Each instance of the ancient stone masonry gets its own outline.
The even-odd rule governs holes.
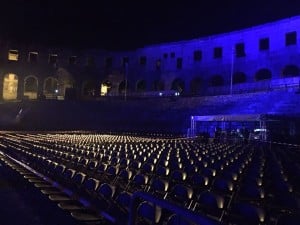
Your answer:
[[[141,95],[155,95],[160,96],[166,93],[174,93],[182,95],[214,95],[252,92],[277,88],[290,88],[294,86],[299,86],[299,67],[300,57],[299,50],[300,16],[289,18],[237,31],[195,39],[149,46],[126,52],[110,52],[99,49],[80,51],[69,49],[50,49],[44,46],[20,46],[20,44],[2,41],[0,48],[0,100],[6,101],[28,99],[49,98],[62,99],[74,97],[81,98],[96,98],[100,96]]]

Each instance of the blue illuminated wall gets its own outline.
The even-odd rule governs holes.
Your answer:
[[[271,87],[293,84],[299,84],[300,57],[299,52],[300,46],[300,16],[294,17],[237,31],[196,39],[149,46],[131,51],[123,52],[111,52],[98,49],[88,49],[82,50],[58,48],[43,46],[21,46],[16,43],[2,41],[0,48],[0,92],[2,93],[4,75],[8,73],[16,74],[19,78],[18,87],[18,99],[23,98],[24,79],[29,76],[34,76],[38,79],[39,92],[43,93],[45,78],[50,77],[57,79],[63,86],[67,81],[75,89],[78,97],[99,97],[101,84],[108,81],[111,85],[109,95],[124,95],[124,81],[127,80],[127,95],[153,91],[169,90],[173,89],[187,95],[217,95],[233,93],[252,92],[259,90],[265,90]],[[17,49],[20,54],[18,62],[11,62],[7,60],[7,54],[10,49]],[[38,60],[34,63],[28,62],[28,55],[30,51],[38,52]],[[57,54],[57,60],[55,64],[49,64],[49,54]],[[70,64],[71,56],[76,56],[75,64]],[[58,93],[64,97],[64,88]],[[64,80],[68,77],[69,81]]]
[[[245,78],[233,81],[235,85],[246,83],[253,83],[260,81],[271,79],[279,79],[292,76],[298,76],[300,58],[299,51],[299,46],[300,17],[291,18],[238,31],[202,38],[191,40],[144,47],[146,48],[135,50],[135,57],[130,59],[129,68],[129,78],[131,83],[136,83],[138,79],[144,79],[149,83],[148,87],[151,91],[151,83],[156,79],[160,79],[165,85],[165,89],[172,89],[172,82],[176,79],[181,79],[184,84],[184,88],[186,92],[191,92],[192,82],[199,79],[202,88],[210,87],[214,76],[219,75],[223,78],[223,82],[216,82],[215,87],[222,86],[229,86],[231,82],[231,75],[244,74]],[[137,59],[142,56],[147,56],[147,65],[139,65]],[[156,61],[160,59],[160,69],[156,70]],[[181,68],[177,67],[178,60],[181,60]],[[262,71],[262,75],[260,76],[258,71]],[[286,65],[290,68],[285,71]]]

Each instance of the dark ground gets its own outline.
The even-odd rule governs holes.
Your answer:
[[[43,195],[40,191],[15,171],[8,167],[0,160],[0,199],[1,203],[0,212],[0,225],[77,225],[78,223],[71,217],[70,213],[64,211],[58,207],[55,203],[50,201],[47,196]]]

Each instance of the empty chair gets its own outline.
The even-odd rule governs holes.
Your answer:
[[[245,185],[245,184],[241,186],[237,192],[236,197],[237,201],[245,201],[256,204],[260,204],[260,205],[264,204],[265,194],[263,188],[256,185]]]
[[[216,193],[209,191],[203,191],[198,198],[194,207],[195,211],[201,212],[216,219],[221,220],[222,217],[225,209],[226,209],[226,202],[224,197]]]
[[[95,198],[91,199],[90,204],[84,206],[86,207],[72,211],[71,210],[71,215],[77,220],[84,222],[104,221],[103,220],[103,216],[100,212],[110,207],[114,193],[115,193],[115,188],[112,186],[106,183],[100,185],[97,191],[97,195]]]
[[[227,219],[229,223],[237,224],[254,225],[262,224],[262,223],[266,222],[266,213],[264,209],[257,206],[253,204],[245,202],[235,202],[230,208]]]
[[[152,203],[145,201],[144,201],[140,203],[137,209],[137,216],[135,219],[135,224],[140,225],[148,225],[146,224],[152,225],[157,224],[159,223],[161,218],[162,212],[161,208],[157,206]]]
[[[154,178],[151,182],[148,192],[156,196],[157,197],[161,198],[165,198],[168,192],[169,187],[169,183],[168,181],[161,178]]]
[[[152,175],[154,173],[154,169],[155,169],[154,165],[150,163],[146,163],[141,167],[141,171],[145,174]]]
[[[184,206],[188,208],[190,207],[193,195],[193,191],[192,188],[189,187],[182,184],[176,184],[171,190],[167,196],[167,199],[172,201],[179,205]]]
[[[140,161],[136,160],[132,160],[128,167],[132,170],[135,171],[137,171],[141,168],[142,164]]]
[[[187,162],[187,163],[184,167],[184,171],[186,171],[189,175],[193,176],[192,175],[196,174],[199,170],[199,169],[195,164],[191,164]]]
[[[107,169],[108,168],[108,164],[102,163],[100,163],[97,168],[97,169],[93,175],[96,179],[101,180],[104,178],[106,177],[104,176]]]
[[[140,174],[136,174],[131,182],[128,187],[128,191],[132,192],[145,190],[147,188],[148,180],[149,182],[149,177],[146,175],[139,173]]]
[[[171,175],[171,180],[173,184],[181,183],[185,183],[187,179],[187,173],[184,171],[178,170],[176,170],[172,172]]]
[[[98,163],[96,160],[90,160],[87,166],[87,169],[91,171],[95,171],[97,169]]]
[[[89,178],[87,179],[86,179],[83,185],[83,190],[81,192],[82,197],[91,198],[95,197],[96,193],[97,195],[96,190],[97,190],[100,183],[99,180],[93,178]]]
[[[123,159],[120,159],[119,166],[121,170],[121,168],[125,168],[130,164],[130,160],[125,158],[121,158]]]
[[[205,176],[198,173],[196,173],[191,177],[189,179],[189,183],[193,189],[193,190],[195,194],[196,195],[203,191],[203,190],[207,190],[209,187],[209,181],[208,177]]]
[[[116,157],[115,157],[111,158],[111,159],[109,164],[114,166],[118,165],[119,161],[120,163],[120,158]]]
[[[97,195],[96,191],[98,187],[99,183],[99,181],[93,178],[89,178],[84,181],[84,183],[82,189],[77,192],[76,195],[77,195],[74,201],[63,201],[58,204],[59,207],[65,210],[74,211],[72,210],[84,209],[84,207],[90,207],[91,204],[90,203],[91,199],[95,198]]]
[[[102,181],[106,181],[107,182],[112,183],[117,176],[119,171],[119,167],[117,166],[112,166],[114,165],[110,166],[106,169],[104,176],[103,174],[104,177],[105,175],[105,180],[103,176]]]
[[[83,183],[86,177],[86,174],[79,172],[77,172],[72,178],[70,183],[71,184],[67,186],[70,188],[70,189],[75,191],[81,188],[81,186]]]
[[[97,194],[95,198],[91,200],[92,207],[96,209],[96,211],[101,210],[103,210],[110,207],[112,203],[112,199],[114,198],[116,187],[107,183],[104,183],[100,185],[97,190],[96,189]]]
[[[228,169],[230,170],[227,170],[223,171],[222,176],[223,178],[231,180],[233,182],[237,182],[239,178],[239,175],[237,171],[235,171]]]
[[[168,177],[170,173],[170,169],[168,167],[164,166],[158,166],[156,170],[156,176],[163,177],[163,178]]]
[[[78,163],[77,162],[77,167],[83,168],[87,166],[89,162],[89,159],[87,158],[82,157]]]
[[[179,170],[183,168],[183,164],[179,162],[178,163],[178,159],[172,159],[174,160],[169,160],[169,164],[167,165],[171,168],[169,169],[175,170]]]
[[[111,214],[116,220],[118,225],[119,224],[125,224],[128,220],[129,216],[130,204],[132,195],[129,192],[123,191],[118,194],[117,195],[115,198],[114,204],[111,205],[107,210],[109,214]]]
[[[233,193],[234,187],[234,185],[232,181],[227,179],[221,178],[223,177],[217,177],[213,182],[212,187],[211,187],[213,191],[219,193],[223,195],[229,196]]]
[[[216,170],[211,168],[206,167],[200,170],[200,172],[201,174],[209,178],[209,179],[213,179],[213,177],[215,177],[217,173],[217,172]]]
[[[76,172],[75,170],[71,169],[66,169],[62,175],[63,176],[60,181],[62,186],[65,187],[60,193],[51,194],[48,196],[50,200],[55,201],[61,202],[62,201],[67,201],[74,200],[70,197],[73,195],[73,190],[70,190],[75,186],[72,185],[76,185],[72,182],[72,179],[74,176]],[[78,179],[80,179],[81,175],[78,175]],[[69,189],[70,187],[71,189]]]
[[[131,180],[133,176],[133,172],[131,170],[124,168],[125,169],[121,169],[119,173],[114,182],[114,186],[115,184],[118,188],[123,189],[125,190],[130,182],[131,182]]]

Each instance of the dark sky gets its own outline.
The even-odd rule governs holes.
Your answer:
[[[166,1],[162,0],[158,1],[135,1],[125,0],[121,1],[105,0],[84,0],[80,1],[64,0],[10,0],[0,2],[0,37],[24,43],[39,43],[54,46],[79,47],[88,48],[93,47],[111,50],[130,50],[150,44],[173,41],[178,41],[235,30],[300,14],[300,1],[294,0],[228,0]]]

